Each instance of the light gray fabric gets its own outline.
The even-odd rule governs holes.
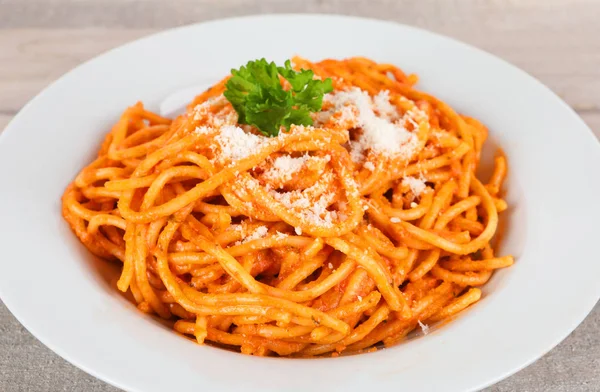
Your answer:
[[[68,363],[43,345],[24,329],[2,303],[0,309],[0,391],[60,391],[115,392],[119,390],[87,374]],[[491,392],[600,392],[600,305],[597,305],[588,318],[561,344],[541,359],[515,375],[485,390]]]

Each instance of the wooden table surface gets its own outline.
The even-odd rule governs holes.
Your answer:
[[[600,138],[600,0],[451,0],[445,1],[343,0],[197,0],[175,1],[151,0],[0,0],[0,132],[25,103],[51,82],[78,64],[123,43],[162,29],[212,19],[250,14],[303,12],[338,13],[391,20],[424,28],[459,39],[495,54],[518,66],[542,81],[574,108]],[[4,306],[0,303],[0,391],[116,391],[116,389],[88,375],[69,364],[38,342],[17,322]],[[511,377],[491,387],[485,391],[600,391],[600,304],[585,321],[561,344],[535,363]]]

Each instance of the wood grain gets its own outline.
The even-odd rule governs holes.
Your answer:
[[[65,30],[16,29],[0,30],[0,61],[3,65],[0,69],[0,114],[9,115],[16,113],[24,104],[51,82],[74,67],[91,58],[112,48],[155,31],[151,29],[97,29]],[[589,117],[600,113],[600,51],[600,40],[590,38],[584,53],[576,46],[570,45],[571,38],[558,34],[551,41],[541,36],[518,40],[506,35],[501,39],[492,37],[488,39],[470,39],[473,43],[521,67],[546,84],[577,111]],[[568,61],[559,61],[553,51],[558,52],[561,58],[568,58]],[[600,127],[591,125],[600,136]],[[507,44],[516,40],[514,45]]]
[[[366,2],[361,0],[333,1],[311,0],[302,1],[280,0],[253,1],[233,0],[215,2],[210,0],[169,2],[157,0],[0,0],[0,62],[0,113],[14,113],[27,101],[49,83],[76,65],[115,46],[161,29],[214,18],[263,13],[298,12],[334,12],[399,21],[451,36],[493,53],[520,67],[542,81],[577,111],[600,113],[600,23],[600,2],[593,0],[526,0],[518,1],[504,0],[482,1],[473,0],[425,1],[399,1],[387,0]]]
[[[600,112],[590,111],[584,111],[579,113],[582,118],[586,123],[592,130],[596,136],[596,137],[600,139]],[[599,168],[595,168],[596,170]]]
[[[121,44],[162,29],[219,18],[254,14],[302,12],[337,13],[397,21],[447,35],[484,49],[520,67],[547,85],[577,111],[598,137],[600,135],[600,0],[347,0],[193,0],[175,1],[153,0],[0,0],[0,132],[24,104],[62,74],[92,57]],[[35,340],[0,303],[0,390],[13,391],[47,390],[81,391],[117,391],[70,365]],[[540,360],[513,376],[489,388],[487,392],[527,391],[532,392],[591,392],[600,390],[600,307],[598,304],[586,321],[561,344]]]

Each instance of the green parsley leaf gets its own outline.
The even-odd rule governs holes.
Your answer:
[[[305,70],[303,69],[299,72],[297,72],[292,68],[290,59],[285,62],[285,67],[278,67],[278,72],[289,82],[292,87],[293,91],[298,92],[303,90],[306,84],[313,79],[313,75],[314,75],[312,70]]]
[[[285,61],[284,67],[277,67],[274,62],[268,62],[264,59],[249,61],[246,65],[231,71],[232,77],[227,81],[224,95],[232,105],[238,114],[238,122],[255,126],[264,134],[268,136],[277,136],[281,126],[288,128],[293,124],[300,125],[313,125],[310,113],[321,110],[323,96],[327,93],[333,91],[332,82],[329,78],[323,81],[313,79],[314,75],[313,70],[304,70],[296,71],[292,68],[290,60]],[[286,79],[291,86],[291,90],[284,90],[280,80],[280,76]]]

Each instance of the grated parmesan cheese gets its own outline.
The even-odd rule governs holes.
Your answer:
[[[285,137],[285,136],[293,133],[296,134],[314,130],[315,129],[313,126],[309,125],[302,125],[292,124],[290,127],[289,132],[285,132],[283,127],[282,126],[279,130],[278,137]]]
[[[409,186],[412,192],[415,196],[420,196],[422,193],[426,188],[425,180],[422,178],[417,178],[409,176],[403,178],[402,182],[408,186]]]
[[[196,134],[201,135],[208,134],[214,131],[215,130],[211,127],[205,126],[204,125],[202,126],[196,127],[194,131]]]
[[[359,302],[362,302],[363,298],[362,296],[358,295],[357,296],[357,300],[358,298]]]
[[[216,104],[222,104],[227,101],[222,93],[221,95],[214,97],[208,99],[200,104],[196,105],[192,110],[193,118],[194,121],[199,121],[208,116],[210,112],[211,107]]]
[[[373,171],[375,170],[375,165],[370,161],[366,161],[363,166],[368,170]]]
[[[243,225],[239,224],[237,225],[232,225],[227,228],[238,232],[239,232],[242,238],[245,237],[245,229]]]
[[[254,134],[245,132],[242,128],[231,125],[227,125],[220,128],[218,134],[215,138],[221,149],[220,157],[233,161],[245,158],[249,156],[262,146],[262,144],[266,142],[266,137],[254,135]]]
[[[302,235],[302,229],[299,227],[295,227],[294,229],[296,234],[298,235]]]
[[[316,201],[311,199],[307,196],[316,191],[316,187],[323,186],[323,183],[318,183],[302,191],[296,190],[282,193],[271,190],[270,192],[273,197],[284,205],[286,208],[294,210],[299,216],[302,221],[315,226],[326,227],[332,227],[334,222],[338,216],[337,212],[327,210],[335,198],[335,192],[324,192]]]
[[[390,222],[395,223],[400,223],[401,221],[401,219],[397,217],[391,217],[390,220]]]
[[[333,270],[333,265],[330,261],[328,264],[328,268],[332,270]]]
[[[372,99],[367,92],[355,87],[351,89],[325,95],[325,101],[332,105],[332,109],[320,113],[317,117],[317,122],[323,122],[331,118],[336,112],[343,111],[341,117],[345,118],[351,115],[355,115],[353,127],[360,127],[362,131],[357,140],[350,142],[350,153],[354,162],[361,162],[364,158],[365,151],[370,150],[388,157],[395,157],[410,158],[414,153],[418,143],[418,137],[406,129],[402,124],[406,122],[405,120],[392,122],[392,119],[399,117],[395,107],[389,103],[389,93],[382,92]],[[356,107],[358,114],[346,108],[347,107]],[[378,111],[381,116],[377,115],[374,110]]]
[[[294,173],[298,172],[306,163],[311,157],[307,154],[297,158],[292,157],[288,155],[284,155],[277,157],[273,163],[273,165],[265,174],[266,177],[272,179],[281,179],[287,181],[291,179]]]
[[[388,90],[383,90],[373,97],[373,101],[375,108],[378,112],[381,117],[388,119],[393,119],[398,117],[398,115],[396,107],[390,103],[389,92]]]
[[[242,241],[238,241],[237,240],[236,245],[238,245],[251,241],[263,238],[267,235],[269,229],[265,226],[259,226],[248,236],[246,236]]]
[[[281,240],[289,236],[287,235],[289,234],[282,233],[278,231],[277,231],[274,237],[277,240]]]
[[[429,326],[423,323],[419,320],[418,319],[418,323],[421,328],[424,335],[427,335],[429,332]]]
[[[219,111],[216,114],[211,112],[212,107],[216,105],[220,105],[222,106],[228,104],[226,99],[223,94],[210,98],[204,102],[195,106],[191,113],[193,121],[199,121],[206,120],[207,124],[213,127],[220,127],[226,125],[233,125],[237,123],[238,119],[238,115],[235,110]]]
[[[411,202],[410,205],[411,208],[415,208],[419,205],[415,202]]]

